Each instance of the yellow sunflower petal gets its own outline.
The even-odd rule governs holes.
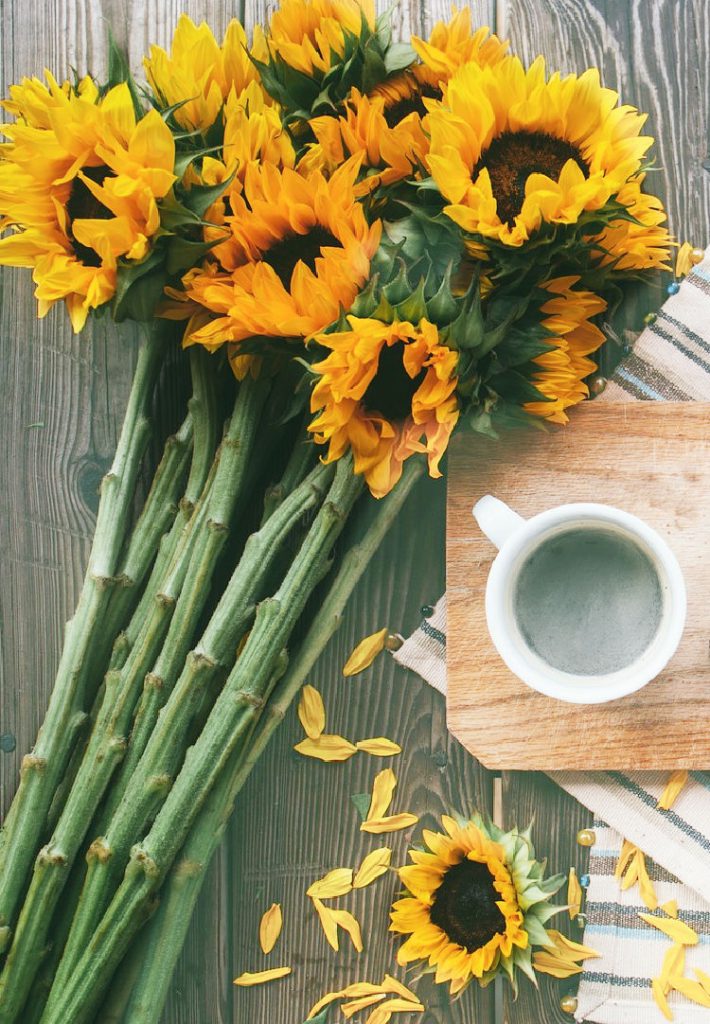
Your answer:
[[[254,973],[245,972],[233,981],[236,986],[247,987],[264,983],[287,976],[292,972],[292,967],[280,967]]]
[[[373,851],[365,857],[353,879],[352,885],[354,889],[366,887],[379,877],[386,873],[390,865],[392,849],[385,847]]]
[[[409,989],[402,983],[395,978],[388,974],[385,974],[382,985],[384,991],[397,993],[405,999],[414,1002],[419,1001],[416,993]]]
[[[659,979],[663,987],[663,990],[666,995],[670,988],[670,984],[669,979],[673,976],[682,976],[685,968],[686,947],[680,944],[676,943],[667,950],[665,954]]]
[[[342,909],[331,909],[330,913],[337,925],[347,932],[350,937],[354,947],[358,953],[363,952],[363,945],[360,925],[354,916],[346,910]]]
[[[384,650],[388,631],[386,627],[377,632],[362,639],[352,652],[342,670],[344,676],[349,677],[357,674],[370,667],[379,653]]]
[[[375,1011],[366,1020],[366,1024],[387,1024],[395,1013],[420,1013],[424,1011],[424,1005],[420,1002],[396,998],[380,1004]]]
[[[680,992],[692,1001],[702,1006],[710,1008],[710,995],[701,984],[676,975],[669,978],[669,981],[672,988]]]
[[[353,870],[348,868],[338,868],[330,871],[322,878],[311,884],[307,891],[306,895],[313,898],[324,899],[335,898],[349,893],[353,887]]]
[[[359,1011],[386,999],[386,993],[382,992],[381,993],[365,996],[355,1000],[341,1004],[340,1010],[347,1019],[351,1017]]]
[[[281,908],[278,903],[274,903],[263,915],[260,923],[259,934],[260,945],[264,954],[268,954],[274,947],[283,927],[283,921]]]
[[[294,746],[295,750],[304,756],[314,758],[326,762],[346,761],[357,752],[357,748],[342,736],[321,734],[317,739],[307,738]]]
[[[400,830],[411,827],[417,823],[419,819],[418,816],[407,812],[404,812],[390,816],[374,819],[369,819],[361,824],[361,831],[365,831],[373,834],[382,834]]]
[[[378,819],[384,816],[390,806],[397,783],[396,777],[392,769],[387,768],[379,772],[374,779],[371,800],[366,820]]]
[[[637,848],[629,840],[624,839],[618,860],[615,869],[614,875],[617,879],[621,879],[632,858]]]
[[[315,740],[319,738],[325,729],[325,710],[321,694],[313,687],[307,684],[302,688],[300,701],[298,707],[298,717],[309,739]]]
[[[558,931],[551,929],[547,933],[553,940],[554,946],[550,947],[544,946],[545,949],[555,949],[562,955],[574,961],[580,961],[589,958],[597,958],[602,956],[602,954],[590,947],[574,941]]]
[[[679,920],[668,920],[648,914],[640,912],[638,916],[646,923],[660,930],[675,942],[688,946],[693,946],[697,944],[699,940],[697,933],[685,923]]]
[[[640,851],[637,856],[638,862],[638,873],[639,891],[643,901],[647,908],[652,911],[656,910],[658,906],[658,901],[654,886],[647,871],[644,854]]]
[[[660,909],[670,917],[676,919],[678,916],[678,907],[677,900],[673,899],[660,905]]]
[[[672,808],[677,798],[687,783],[689,776],[688,770],[674,770],[670,775],[664,790],[659,799],[657,806],[661,809],[668,810]]]
[[[673,1021],[674,1017],[664,993],[662,984],[658,978],[653,978],[651,984],[653,997],[656,1004],[666,1020]]]
[[[383,737],[379,737],[366,740],[358,741],[356,744],[357,749],[374,756],[393,756],[401,753],[402,748],[395,742]]]
[[[576,871],[573,867],[569,870],[567,894],[568,910],[570,919],[574,919],[580,912],[582,900],[582,890],[577,875]]]
[[[698,980],[707,993],[710,994],[710,975],[698,968],[694,968],[694,972],[697,976]]]
[[[333,912],[328,908],[317,898],[313,898],[312,901],[320,920],[326,939],[331,947],[337,952],[339,948],[337,922],[333,916]]]
[[[582,967],[568,960],[562,958],[542,951],[538,951],[533,954],[533,966],[536,971],[547,974],[559,979],[564,979],[582,973]]]
[[[311,1008],[306,1019],[309,1020],[318,1015],[319,1012],[331,1003],[340,999],[346,995],[345,989],[328,993],[315,1003]]]

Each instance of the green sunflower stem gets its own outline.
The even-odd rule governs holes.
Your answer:
[[[160,719],[155,711],[151,730],[140,732],[138,719],[131,740],[133,748],[145,736],[144,748],[132,771],[119,778],[112,788],[110,804],[116,809],[103,837],[92,844],[85,888],[57,978],[59,988],[71,974],[96,924],[119,882],[132,845],[145,831],[182,761],[192,724],[216,680],[225,675],[233,661],[237,644],[248,627],[272,565],[289,534],[305,513],[320,505],[334,472],[331,467],[317,465],[302,484],[286,499],[263,528],[249,538],[242,557],[200,641],[187,657],[181,675]],[[41,904],[47,906],[46,891]]]
[[[66,769],[86,703],[86,679],[103,675],[104,666],[96,666],[94,648],[104,631],[122,548],[129,528],[134,493],[142,459],[150,436],[149,413],[167,339],[165,329],[149,333],[141,343],[125,417],[112,467],[102,481],[99,508],[89,562],[75,614],[68,624],[56,680],[45,719],[32,752],[23,759],[20,784],[4,827],[0,852],[0,951],[6,948],[30,870],[45,824],[52,799]]]
[[[260,603],[248,640],[195,744],[188,749],[182,768],[145,838],[134,847],[121,885],[86,946],[76,968],[61,984],[58,977],[43,1018],[43,1024],[82,1024],[91,1019],[113,975],[131,943],[164,878],[190,832],[193,821],[229,763],[234,750],[243,744],[260,712],[270,682],[295,625],[313,589],[328,570],[333,547],[362,488],[362,480],[353,474],[351,457],[344,457],[337,465],[332,486],[276,594]]]
[[[377,504],[362,536],[348,548],[320,606],[318,614],[290,661],[288,668],[276,686],[244,750],[239,746],[194,823],[178,859],[172,868],[161,890],[159,908],[131,950],[102,1007],[101,1020],[107,1024],[156,1024],[160,1021],[175,966],[187,936],[194,907],[202,887],[210,861],[220,843],[238,795],[251,772],[330,639],[340,626],[344,609],[353,591],[424,470],[423,461],[412,459],[405,465],[402,478],[393,492]]]

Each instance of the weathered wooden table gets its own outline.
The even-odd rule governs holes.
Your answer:
[[[42,717],[57,660],[63,624],[73,610],[93,530],[97,483],[110,462],[132,370],[136,339],[105,321],[75,339],[60,309],[38,324],[27,272],[1,272],[0,391],[0,672],[2,807],[6,808],[14,791],[20,758],[30,746]],[[309,882],[331,867],[358,864],[363,847],[350,794],[368,790],[380,762],[361,756],[343,765],[325,765],[301,758],[291,749],[301,732],[292,712],[250,780],[203,892],[165,1017],[165,1024],[301,1024],[310,1005],[324,992],[360,979],[378,980],[394,962],[395,940],[387,933],[388,907],[397,885],[393,875],[358,893],[354,903],[367,946],[359,958],[345,944],[338,956],[329,949],[304,893]],[[541,775],[516,773],[498,778],[482,768],[447,734],[443,699],[384,656],[365,676],[343,681],[339,670],[352,645],[363,635],[384,625],[408,633],[418,622],[420,605],[433,602],[443,590],[445,484],[425,481],[354,595],[345,623],[310,679],[324,694],[331,730],[353,738],[384,734],[400,741],[398,807],[417,812],[430,828],[442,811],[481,808],[523,825],[534,815],[537,846],[555,871],[585,864],[574,834],[589,821],[587,813]],[[473,0],[474,18],[495,28],[526,61],[543,52],[550,66],[566,72],[597,64],[606,84],[619,89],[625,101],[649,112],[649,129],[658,139],[653,185],[665,198],[676,236],[704,245],[710,236],[710,0]],[[108,26],[127,48],[136,71],[150,40],[165,45],[183,8],[196,20],[206,16],[218,34],[233,15],[253,24],[268,14],[262,0],[242,4],[146,0],[5,0],[2,6],[1,91],[25,74],[40,74],[45,65],[61,76],[70,65],[103,76]],[[426,980],[418,988],[427,1007],[423,1024],[553,1024],[570,1020],[558,1003],[575,985],[542,979],[539,993],[526,983],[516,1004],[504,989],[469,990],[456,1005]],[[260,989],[234,990],[232,977],[263,964],[256,937],[260,914],[274,900],[283,903],[286,927],[275,957],[295,967],[291,978]],[[423,33],[449,10],[444,0],[400,2],[394,15],[402,34]],[[638,328],[642,311],[661,303],[659,293],[641,298],[624,325]],[[408,835],[393,834],[394,862],[402,863]],[[585,768],[585,749],[579,748],[579,768]]]

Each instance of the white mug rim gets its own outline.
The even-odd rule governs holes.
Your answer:
[[[546,696],[576,704],[602,703],[628,696],[645,686],[661,672],[678,648],[685,624],[687,599],[684,578],[676,557],[667,543],[655,530],[637,516],[609,505],[577,502],[548,509],[526,520],[504,541],[491,567],[486,588],[485,605],[489,633],[498,653],[511,671],[527,685]],[[620,529],[641,543],[650,555],[667,593],[668,621],[662,635],[658,634],[638,659],[619,671],[595,676],[567,673],[546,665],[531,652],[523,655],[508,626],[511,576],[522,556],[529,557],[541,541],[558,527],[578,525],[583,528],[585,523],[607,524]]]

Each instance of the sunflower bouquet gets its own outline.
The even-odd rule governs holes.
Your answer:
[[[283,0],[265,32],[231,22],[220,44],[207,26],[180,17],[170,52],[154,45],[144,62],[146,85],[138,87],[119,49],[111,44],[108,82],[27,78],[10,89],[0,162],[0,264],[32,268],[40,317],[62,300],[76,332],[91,314],[146,324],[114,463],[102,483],[94,541],[75,615],[69,623],[51,701],[34,749],[23,760],[20,784],[0,838],[0,1023],[76,1024],[97,1019],[157,1022],[203,876],[240,788],[340,619],[351,591],[424,470],[436,478],[453,432],[496,436],[505,427],[566,422],[568,409],[585,397],[604,336],[595,321],[626,281],[666,265],[670,243],[661,202],[645,189],[651,137],[641,135],[644,118],[601,85],[595,69],[576,75],[548,74],[541,57],[527,69],[489,29],[472,30],[468,9],[435,26],[427,39],[393,42],[388,15],[377,18],[369,0]],[[515,950],[544,940],[544,928],[508,900],[508,869],[495,851],[512,849],[512,871],[525,871],[527,838],[483,835],[468,871],[489,872],[502,896],[504,928],[494,932],[469,973],[478,978],[516,962]],[[142,498],[140,484],[147,450],[157,439],[150,415],[166,375],[181,373],[188,367],[192,393]],[[397,930],[414,931],[424,912],[408,904],[397,910]],[[451,941],[468,950],[465,921]]]

